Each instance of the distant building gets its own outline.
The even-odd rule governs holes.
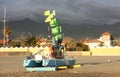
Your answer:
[[[4,41],[6,45],[7,41],[6,39],[5,41],[0,39],[0,44],[4,44]]]
[[[111,45],[112,38],[112,34],[108,32],[104,32],[103,35],[102,33],[99,39],[95,39],[89,40],[90,39],[84,40],[84,44],[88,45],[90,48],[99,47],[100,47],[101,42],[103,45],[103,46],[108,47],[112,46]]]
[[[96,47],[100,45],[99,44],[102,42],[97,39],[93,39],[95,40],[84,40],[84,44],[88,45],[90,48]]]
[[[104,46],[111,46],[112,36],[112,34],[108,32],[104,32],[101,36],[99,40],[103,42],[104,44]]]

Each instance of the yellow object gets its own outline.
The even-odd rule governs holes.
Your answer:
[[[49,16],[50,14],[50,10],[46,10],[45,12],[44,10],[44,16]]]
[[[80,64],[76,64],[72,66],[58,66],[57,69],[65,69],[74,68],[78,68],[82,66]]]
[[[45,22],[50,22],[51,20],[51,16],[48,16],[45,20]]]
[[[54,23],[54,21],[52,19],[50,22],[50,25],[53,25]]]
[[[67,69],[67,66],[58,66],[60,67],[56,67],[59,69]]]
[[[82,66],[79,64],[74,65],[72,67],[74,68],[78,68]]]
[[[100,47],[102,48],[91,48],[90,50],[92,51],[92,55],[95,56],[120,56],[120,48],[114,48],[116,47],[112,48],[114,47],[109,48],[105,47],[107,48],[102,47],[104,48]]]
[[[56,15],[56,11],[54,9],[53,11],[53,15],[55,16]]]
[[[83,51],[82,54],[82,56],[90,56],[91,54],[91,52],[89,51]]]
[[[50,22],[54,16],[52,15],[54,14],[50,14],[46,19],[45,22]]]
[[[50,17],[53,18],[55,16],[52,14],[50,14]]]

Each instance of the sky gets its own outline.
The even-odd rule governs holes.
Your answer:
[[[32,20],[37,20],[41,21],[42,20],[43,12],[48,9],[52,10],[56,10],[56,15],[58,19],[68,22],[75,23],[84,23],[101,24],[110,24],[115,23],[119,21],[120,21],[120,0],[0,0],[0,19],[4,18],[3,17],[3,6],[6,5],[7,7],[7,19],[12,20],[21,20],[27,18],[34,19]]]

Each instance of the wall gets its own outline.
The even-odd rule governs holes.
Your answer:
[[[120,56],[120,47],[116,48],[114,47],[110,47],[112,48],[91,48],[90,51],[91,51],[93,56]]]
[[[90,51],[66,51],[69,57],[70,56],[75,56],[73,55],[80,56],[120,56],[120,47],[99,47],[97,48],[91,48]],[[33,53],[33,54],[42,49],[44,49],[44,51],[49,51],[49,47],[23,47],[25,48],[21,47],[20,48],[14,47],[16,48],[10,47],[11,48],[5,47],[7,48],[1,47],[0,50],[0,54],[6,54],[4,53],[15,54],[17,53],[18,54],[24,53],[22,54],[29,53]]]
[[[91,56],[91,55],[90,51],[74,51],[70,52],[72,51],[68,51],[65,53],[69,54],[67,55],[72,57],[73,56],[78,56],[76,57],[81,56]]]
[[[48,51],[50,49],[47,47],[18,47],[20,48],[16,47],[15,48],[11,47],[7,48],[9,47],[1,47],[0,50],[0,56],[5,55],[30,55],[32,53],[33,54],[37,52],[42,49],[44,49],[44,51]]]

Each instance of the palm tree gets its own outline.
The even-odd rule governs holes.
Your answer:
[[[7,41],[7,46],[9,41],[10,35],[11,37],[12,29],[8,26],[6,26],[5,29],[5,34],[3,30],[3,32],[5,37]]]

